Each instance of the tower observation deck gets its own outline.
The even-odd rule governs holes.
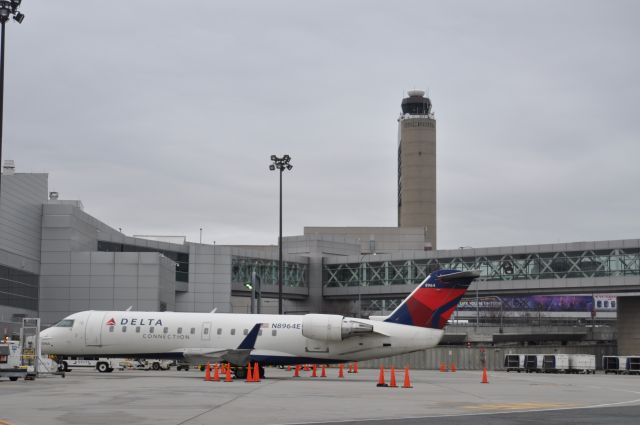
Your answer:
[[[426,240],[431,242],[432,249],[436,249],[437,236],[436,229],[437,222],[436,215],[436,121],[431,110],[432,105],[430,100],[422,90],[411,90],[401,104],[402,112],[398,120],[398,227],[425,227]]]

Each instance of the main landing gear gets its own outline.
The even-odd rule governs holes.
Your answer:
[[[234,370],[234,374],[236,378],[237,379],[241,379],[243,380],[247,378],[247,368],[245,367],[235,367]],[[262,380],[265,376],[265,370],[263,366],[259,366],[259,375]]]

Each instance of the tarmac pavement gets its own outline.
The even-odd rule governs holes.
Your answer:
[[[35,381],[0,381],[0,420],[16,425],[57,425],[150,424],[185,425],[210,424],[241,424],[364,423],[371,425],[386,423],[401,425],[458,423],[462,424],[543,423],[547,425],[572,422],[573,418],[578,418],[576,423],[600,423],[594,419],[614,416],[610,423],[635,423],[640,414],[640,376],[527,374],[523,373],[489,372],[489,384],[481,384],[482,373],[478,371],[439,372],[435,371],[411,371],[412,388],[377,388],[378,370],[363,369],[357,374],[345,374],[345,379],[339,379],[337,368],[328,369],[328,378],[310,378],[310,372],[302,372],[301,378],[292,378],[293,373],[282,369],[266,368],[267,378],[258,383],[234,382],[207,382],[200,371],[145,371],[131,370],[102,374],[94,371],[74,370],[64,378],[53,376],[39,378]],[[402,373],[397,373],[398,384],[403,385]]]

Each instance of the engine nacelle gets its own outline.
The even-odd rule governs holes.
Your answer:
[[[302,334],[307,338],[324,341],[338,342],[353,335],[373,332],[373,326],[369,324],[360,322],[350,319],[346,319],[342,316],[338,315],[320,314],[308,314],[304,316],[302,323]]]

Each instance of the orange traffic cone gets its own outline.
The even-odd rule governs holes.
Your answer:
[[[488,380],[486,368],[483,368],[482,384],[487,384],[489,383]]]
[[[353,374],[354,373],[358,373],[358,364],[357,360],[354,364]]]
[[[292,368],[291,365],[288,365],[287,367],[287,371],[291,371]]]
[[[305,364],[303,368],[304,371],[309,371],[309,365],[307,364]]]
[[[259,366],[257,362],[255,362],[254,365],[254,371],[253,378],[253,382],[260,382],[260,370]]]
[[[317,377],[317,366],[315,363],[312,367],[312,373],[311,377]]]
[[[232,382],[231,373],[231,369],[230,364],[227,364],[225,370],[225,382]]]
[[[321,370],[321,377],[325,378],[327,377],[326,372],[326,365],[322,365]]]
[[[395,388],[397,387],[395,375],[395,370],[393,366],[392,365],[390,372],[390,380],[389,387]]]
[[[350,364],[348,366],[348,373],[353,373],[353,366],[354,365]]]
[[[451,365],[451,372],[456,372],[457,370],[455,365],[456,364],[452,362]]]
[[[249,362],[247,367],[246,376],[246,382],[253,382],[253,377],[251,363]]]
[[[377,386],[378,387],[385,387],[389,386],[385,383],[384,371],[384,367],[382,366],[380,366],[379,380]]]
[[[412,388],[410,380],[409,372],[409,368],[407,367],[405,367],[404,378],[404,383],[402,387],[403,388]]]
[[[218,363],[215,363],[214,366],[214,374],[213,379],[215,382],[219,382],[220,381],[219,372],[219,367]]]
[[[207,363],[205,371],[205,381],[210,381],[211,379],[211,372],[210,365],[211,364]]]
[[[344,378],[344,366],[345,365],[341,364],[339,366],[339,373],[338,377],[340,378]]]
[[[293,377],[299,377],[300,369],[300,365],[296,365],[294,370],[294,374]]]
[[[439,371],[442,372],[446,372],[445,366],[444,362],[441,362],[440,364]]]

